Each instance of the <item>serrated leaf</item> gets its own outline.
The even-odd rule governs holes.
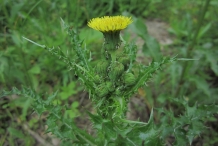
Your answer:
[[[198,115],[201,115],[203,117],[204,116],[205,117],[209,117],[214,114],[218,113],[218,105],[213,104],[211,105],[202,105],[198,106]]]
[[[141,69],[141,70],[136,82],[136,84],[127,91],[128,92],[123,95],[129,97],[131,94],[138,90],[138,88],[139,88],[143,85],[144,85],[145,82],[148,81],[157,70],[161,69],[161,67],[162,65],[168,63],[168,62],[172,62],[176,59],[174,58],[169,58],[165,57],[167,58],[162,58],[162,60],[158,62],[153,62],[148,66],[143,68],[142,66]]]
[[[176,129],[174,135],[175,133],[176,142],[173,144],[176,146],[186,146],[187,144],[187,142],[186,133],[184,129],[177,128],[179,129]]]
[[[195,117],[196,116],[197,108],[197,103],[194,103],[196,104],[191,107],[188,105],[188,102],[185,106],[186,108],[188,118],[189,117]]]
[[[46,111],[45,107],[43,105],[39,104],[34,104],[33,106],[35,107],[33,107],[36,113],[41,116],[43,112],[44,113]]]
[[[159,109],[159,111],[164,113],[166,114],[164,119],[165,119],[169,118],[172,122],[168,124],[167,125],[167,120],[163,121],[164,125],[161,127],[163,136],[166,137],[168,134],[162,131],[167,131],[169,127],[173,127],[173,133],[176,139],[174,145],[179,146],[187,145],[189,142],[190,146],[195,137],[200,135],[205,129],[204,123],[205,117],[211,116],[212,114],[217,113],[218,109],[218,108],[216,105],[212,105],[208,106],[202,105],[198,106],[197,103],[192,106],[189,106],[187,101],[179,99],[172,99],[178,104],[180,104],[184,106],[185,108],[184,115],[180,115],[179,117],[175,117],[173,116],[173,112],[170,112],[171,114],[168,112],[162,109]]]
[[[61,126],[60,125],[60,130],[58,131],[60,131],[62,136],[65,138],[73,139],[77,139],[73,131],[74,130],[72,130],[64,124]]]
[[[47,104],[48,105],[52,103],[57,95],[58,91],[57,91],[51,95],[47,98],[48,99],[44,101],[46,105]]]
[[[147,124],[142,125],[140,124],[141,125],[136,124],[132,127],[132,131],[127,134],[128,138],[135,142],[136,142],[137,145],[148,145],[161,146],[162,144],[162,142],[159,136],[160,131],[159,130],[155,130],[154,126],[153,115],[153,111],[152,109],[150,116],[150,118]]]

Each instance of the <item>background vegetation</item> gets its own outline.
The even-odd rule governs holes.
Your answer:
[[[156,108],[155,113],[155,122],[163,127],[162,123],[167,123],[166,115],[171,115],[175,116],[175,120],[181,120],[178,115],[185,114],[189,116],[193,116],[189,111],[193,112],[196,105],[208,105],[217,104],[218,100],[218,60],[217,62],[218,51],[217,47],[218,43],[218,9],[217,11],[218,3],[216,0],[211,0],[209,4],[208,9],[204,11],[205,0],[136,0],[110,0],[101,0],[97,1],[81,0],[68,1],[48,0],[31,1],[25,0],[0,0],[0,40],[1,44],[0,49],[0,89],[10,90],[14,87],[21,88],[22,86],[31,87],[46,98],[46,95],[58,91],[58,98],[53,102],[62,105],[69,105],[69,110],[63,114],[71,117],[75,119],[80,127],[85,127],[90,123],[83,119],[77,117],[84,115],[84,110],[92,110],[87,94],[77,80],[77,76],[71,73],[64,62],[51,55],[46,51],[22,39],[22,35],[41,44],[45,44],[50,47],[54,46],[58,46],[69,56],[75,57],[71,50],[70,40],[60,24],[60,17],[66,22],[70,23],[73,28],[77,28],[81,39],[83,39],[88,49],[98,52],[102,44],[102,34],[87,27],[87,21],[94,17],[98,17],[108,15],[127,15],[133,17],[134,22],[122,35],[125,40],[134,41],[139,44],[139,53],[138,57],[141,62],[147,64],[153,60],[159,60],[163,54],[172,57],[178,54],[177,58],[189,58],[193,61],[178,61],[163,67],[163,71],[157,73],[147,85],[139,90],[138,99],[142,100],[144,104],[137,104],[133,106],[138,114],[142,109],[146,109],[149,116],[152,107]],[[44,127],[45,115],[43,115],[39,118],[32,110],[31,105],[33,101],[25,97],[14,95],[9,97],[5,96],[0,99],[0,145],[48,145],[49,143],[56,144],[58,140],[48,134],[44,134],[46,127]],[[200,119],[204,125],[208,127],[199,137],[193,137],[194,141],[192,145],[202,144],[206,146],[213,145],[218,145],[218,115],[216,114],[207,118]],[[156,39],[149,35],[145,23],[152,20],[166,23],[169,36],[161,36],[170,38],[172,42],[168,44],[159,44]],[[169,127],[168,131],[164,131],[162,134],[169,146],[173,143],[174,139],[171,135],[173,131]],[[139,118],[146,122],[148,118],[135,115],[135,119]],[[93,62],[99,57],[99,53],[93,54]],[[206,112],[213,112],[211,109]],[[187,100],[190,105],[186,105]]]

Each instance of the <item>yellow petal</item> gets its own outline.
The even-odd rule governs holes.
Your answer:
[[[92,19],[88,22],[88,26],[96,30],[103,32],[108,32],[119,31],[126,28],[131,22],[132,24],[132,20],[131,17],[119,16],[103,16],[105,17],[95,18]]]

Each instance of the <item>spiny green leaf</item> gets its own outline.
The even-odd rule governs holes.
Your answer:
[[[159,111],[165,113],[165,116],[160,119],[165,120],[161,122],[164,123],[161,127],[163,137],[166,137],[173,132],[173,136],[174,135],[176,139],[174,144],[178,146],[182,146],[184,145],[191,144],[195,137],[200,135],[202,132],[206,130],[204,124],[205,118],[206,118],[213,115],[213,114],[218,113],[218,106],[214,104],[212,105],[198,105],[197,103],[192,106],[189,106],[187,101],[186,101],[182,99],[173,99],[173,101],[184,106],[185,110],[183,114],[178,117],[175,117],[172,111],[168,111],[163,109],[159,109]],[[170,131],[172,131],[168,133],[165,132]]]
[[[79,36],[76,31],[77,30],[74,30],[71,28],[61,19],[62,21],[62,23],[64,27],[67,31],[68,35],[71,37],[71,41],[73,45],[73,48],[80,60],[81,61],[82,61],[84,67],[89,71],[91,70],[91,69],[88,62],[89,62],[87,57],[86,54],[85,50],[81,48],[83,41],[80,40]]]
[[[160,131],[159,130],[155,130],[154,126],[153,115],[153,109],[151,112],[150,118],[147,124],[142,125],[140,124],[141,125],[136,124],[133,128],[133,130],[129,132],[127,136],[133,141],[137,143],[137,145],[148,145],[161,146],[162,144],[162,142],[159,136]]]
[[[129,97],[130,95],[136,91],[137,91],[137,89],[143,85],[144,85],[145,82],[148,81],[157,70],[161,69],[161,66],[164,64],[171,62],[175,60],[175,58],[163,58],[161,61],[157,62],[152,62],[148,67],[142,68],[138,78],[135,85],[128,91],[123,95]]]
[[[58,91],[56,91],[56,92],[49,96],[45,102],[47,105],[51,104],[53,100],[54,100],[58,93]]]

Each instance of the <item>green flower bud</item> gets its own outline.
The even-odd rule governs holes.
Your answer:
[[[112,92],[116,89],[115,88],[112,82],[106,82],[106,85],[109,91]]]
[[[106,96],[109,92],[108,88],[107,87],[105,84],[100,84],[97,88],[96,93],[98,97],[102,97]]]
[[[124,73],[122,77],[123,81],[126,86],[130,86],[135,84],[136,80],[136,77],[131,73]]]
[[[99,84],[101,81],[101,79],[99,75],[95,75],[94,78],[94,83]]]
[[[109,61],[105,60],[101,60],[97,63],[96,68],[96,72],[102,75],[106,75],[107,71],[108,68],[110,64]]]
[[[130,60],[128,56],[129,55],[123,54],[122,56],[118,56],[120,57],[116,60],[121,63],[125,66],[125,67],[129,65],[130,64]]]
[[[124,71],[124,67],[122,63],[118,62],[113,62],[111,65],[110,69],[109,76],[112,81],[116,81],[121,75]]]

